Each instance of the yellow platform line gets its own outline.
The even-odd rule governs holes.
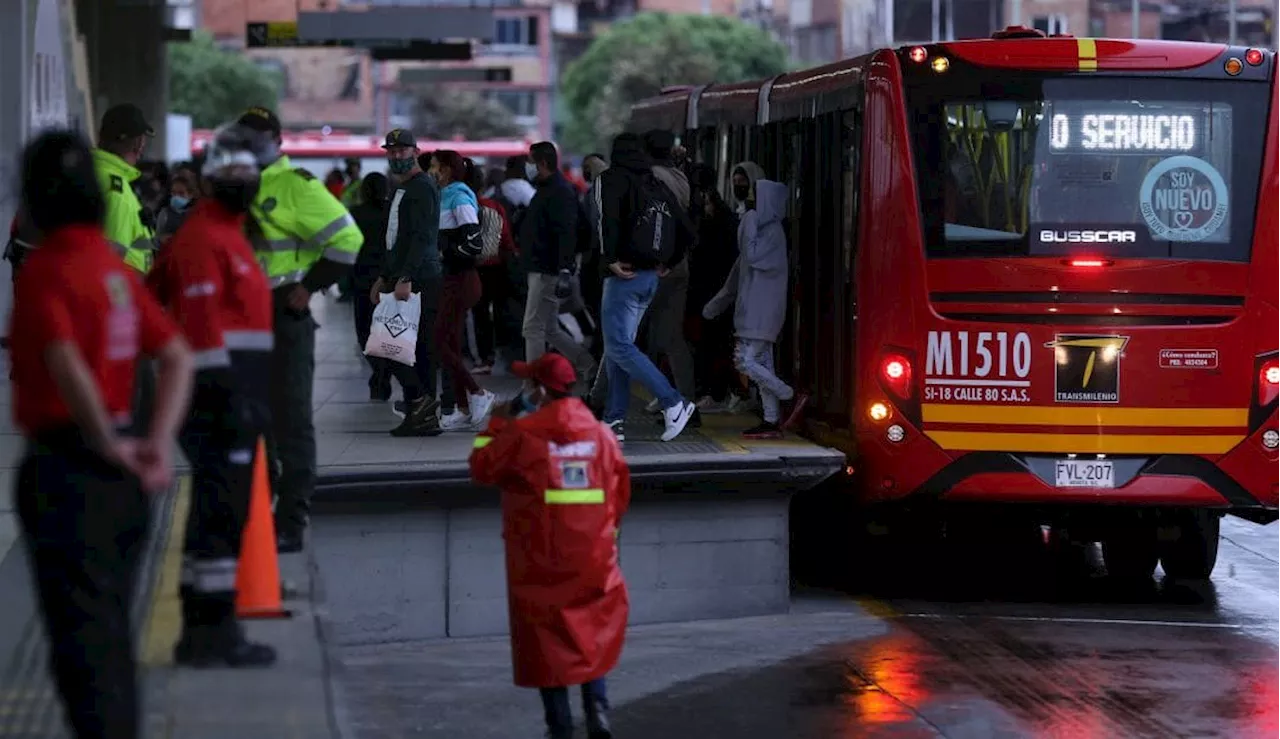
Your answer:
[[[155,667],[171,664],[173,647],[178,638],[181,627],[181,610],[178,592],[182,564],[185,523],[189,514],[191,499],[191,480],[185,475],[179,480],[168,528],[162,535],[166,538],[163,545],[160,572],[152,594],[142,644],[140,660],[144,666]]]
[[[1003,405],[989,406],[926,403],[921,406],[923,421],[927,423],[957,423],[1066,426],[1117,426],[1246,428],[1248,424],[1248,408],[1154,408],[1132,407],[1076,407]]]

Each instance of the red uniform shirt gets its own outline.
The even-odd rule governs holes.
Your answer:
[[[72,342],[79,350],[94,377],[110,414],[121,424],[128,423],[133,399],[135,370],[139,354],[153,355],[177,335],[177,330],[151,295],[145,290],[134,270],[129,269],[105,241],[100,226],[64,226],[44,237],[40,248],[31,252],[17,278],[9,331],[13,379],[14,421],[28,436],[73,423],[51,375],[43,352],[55,342]]]
[[[232,351],[269,352],[272,347],[272,298],[266,276],[255,260],[250,244],[243,232],[243,216],[232,213],[214,201],[201,200],[158,257],[146,281],[181,327],[192,348],[197,370],[232,366]]]

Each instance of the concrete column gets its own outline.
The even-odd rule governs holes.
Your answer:
[[[19,200],[18,180],[21,148],[27,137],[29,127],[30,83],[30,51],[32,24],[35,16],[35,0],[18,0],[10,2],[0,2],[0,241],[7,243],[8,229]],[[9,263],[5,260],[0,269],[0,320],[6,320],[12,297]]]
[[[85,35],[95,113],[99,120],[92,123],[95,131],[109,106],[131,102],[140,108],[156,131],[157,137],[146,154],[147,159],[163,159],[166,149],[164,125],[168,106],[167,51],[165,41],[166,9],[163,0],[77,0],[76,4],[81,31]]]

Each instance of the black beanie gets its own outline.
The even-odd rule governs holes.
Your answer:
[[[105,214],[104,198],[96,176],[94,164],[88,143],[81,135],[73,131],[55,130],[40,135],[25,148],[22,160],[22,195],[25,212],[37,229],[46,233],[63,226],[76,224],[101,225]],[[124,182],[121,187],[129,187],[130,183]]]

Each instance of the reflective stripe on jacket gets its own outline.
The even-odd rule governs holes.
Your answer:
[[[251,212],[258,227],[250,232],[255,254],[266,273],[272,288],[299,282],[321,258],[346,265],[354,265],[364,238],[351,215],[338,199],[321,182],[305,170],[292,168],[288,157],[283,156],[262,171],[260,190]]]

